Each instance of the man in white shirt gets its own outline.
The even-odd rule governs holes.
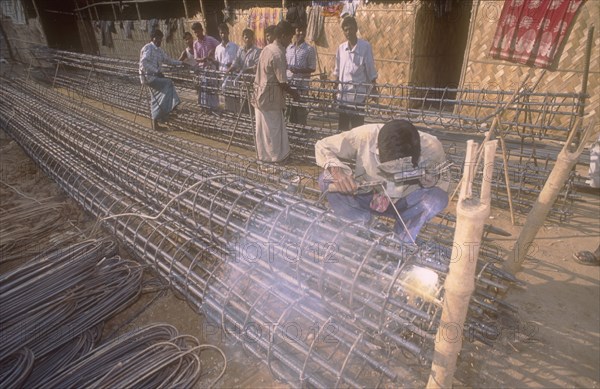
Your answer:
[[[151,95],[150,106],[151,104],[151,114],[152,128],[155,130],[162,130],[166,129],[159,125],[159,121],[165,121],[171,112],[180,102],[172,80],[165,78],[162,72],[162,64],[165,63],[171,65],[182,65],[183,62],[170,58],[161,47],[163,37],[163,33],[157,29],[151,33],[151,42],[147,44],[141,49],[140,54],[139,71],[141,83],[149,87]]]
[[[295,41],[288,46],[286,51],[287,69],[287,76],[291,86],[295,87],[301,95],[306,95],[309,84],[310,75],[316,71],[316,50],[305,41],[306,26],[298,24],[295,28]],[[288,107],[289,111],[289,122],[306,125],[308,112],[306,108],[298,106],[292,105]]]
[[[221,72],[226,72],[232,65],[236,57],[238,50],[238,46],[229,40],[229,26],[225,23],[221,23],[218,27],[221,43],[215,48],[215,59],[217,63],[218,69]],[[231,80],[226,76],[222,81],[222,90],[225,95],[224,101],[226,110],[232,112],[236,112],[238,105],[237,103],[239,99],[234,96],[228,96],[227,93],[233,93],[231,89],[233,86]]]
[[[338,93],[337,97],[340,109],[338,127],[341,132],[364,124],[364,117],[362,113],[367,94],[373,95],[377,93],[376,83],[377,75],[371,46],[367,41],[357,38],[358,27],[354,17],[348,16],[343,19],[341,26],[347,41],[341,44],[337,49],[334,72],[338,86]]]
[[[243,77],[244,74],[250,74],[254,75],[256,72],[256,68],[261,51],[262,50],[255,45],[255,35],[253,30],[249,29],[243,29],[242,36],[244,45],[238,49],[238,52],[233,63],[227,71],[227,72],[231,74],[237,87],[242,95],[240,101],[242,113],[248,114],[250,110],[247,98],[249,93],[249,89],[244,81],[249,79]],[[240,107],[236,107],[236,111],[237,113]]]
[[[320,189],[325,192],[330,206],[337,216],[350,220],[368,222],[373,214],[394,218],[396,222],[394,230],[403,242],[413,242],[424,224],[445,208],[448,202],[448,182],[430,173],[445,162],[445,153],[441,143],[435,136],[419,131],[407,120],[393,120],[384,124],[368,124],[322,139],[315,144],[316,163],[325,170],[319,178]],[[391,165],[404,167],[395,171],[413,172],[417,168],[422,168],[428,173],[423,176],[407,181],[398,180],[383,167]],[[355,162],[354,172],[342,159]],[[396,211],[389,200],[391,199],[394,203]]]

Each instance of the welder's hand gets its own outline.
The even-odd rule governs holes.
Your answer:
[[[351,194],[355,193],[358,188],[358,186],[356,182],[352,176],[347,174],[342,168],[338,167],[330,167],[330,172],[334,181],[329,186],[329,192],[337,192]]]

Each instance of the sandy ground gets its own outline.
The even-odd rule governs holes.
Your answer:
[[[572,252],[584,249],[593,250],[600,243],[600,197],[596,195],[585,195],[575,208],[575,214],[567,224],[548,223],[538,234],[532,260],[526,263],[519,277],[526,286],[522,289],[511,289],[506,300],[518,307],[518,313],[500,317],[498,323],[502,333],[492,348],[466,343],[460,358],[454,387],[514,388],[519,387],[569,387],[598,388],[600,384],[600,267],[581,266],[572,260]],[[123,330],[153,322],[168,322],[177,327],[181,333],[191,334],[203,341],[223,347],[229,359],[228,370],[216,387],[275,388],[288,386],[273,380],[264,364],[249,355],[222,332],[204,324],[202,316],[196,313],[183,301],[169,291],[161,295],[151,294],[145,295],[132,307],[107,323],[105,331]],[[2,131],[0,139],[0,207],[4,210],[31,198],[41,201],[57,201],[65,206],[59,226],[48,237],[37,243],[39,247],[63,234],[84,232],[93,224],[92,220],[49,179],[45,176],[11,139]],[[498,239],[495,243],[503,254],[511,247],[524,221],[525,216],[518,216],[516,226],[512,226],[507,211],[493,209],[489,222],[512,233],[512,237]],[[218,357],[214,354],[206,356],[205,374],[197,387],[205,386],[214,376]],[[416,371],[425,383],[428,370],[423,368]],[[0,267],[0,271],[5,271],[19,263],[8,263]]]

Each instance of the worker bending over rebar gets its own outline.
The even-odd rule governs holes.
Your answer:
[[[448,180],[440,179],[442,167],[447,166],[445,154],[441,143],[435,136],[419,131],[407,120],[393,120],[383,124],[367,124],[320,140],[315,144],[316,163],[325,170],[319,177],[319,186],[326,196],[334,214],[346,219],[368,223],[375,214],[396,219],[394,230],[403,242],[414,243],[417,236],[423,225],[446,207],[448,203]],[[354,172],[342,159],[355,162]]]

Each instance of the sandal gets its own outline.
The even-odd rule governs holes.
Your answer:
[[[600,258],[592,252],[588,251],[580,251],[578,252],[573,254],[574,260],[579,263],[583,265],[594,266],[599,266],[600,264]]]

